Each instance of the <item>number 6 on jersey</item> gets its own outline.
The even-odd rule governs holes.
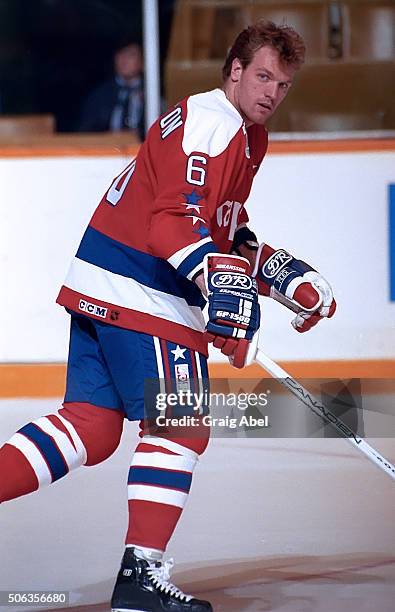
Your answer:
[[[206,173],[206,169],[196,164],[196,162],[201,164],[205,166],[207,164],[207,160],[204,156],[198,155],[191,155],[188,159],[186,177],[187,182],[194,185],[201,186],[205,185]]]

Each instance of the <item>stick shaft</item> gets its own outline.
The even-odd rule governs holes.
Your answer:
[[[339,432],[356,448],[380,468],[388,474],[391,478],[395,480],[395,468],[392,464],[365,441],[354,432],[339,418],[314,397],[314,396],[277,364],[273,361],[258,348],[256,356],[256,362],[260,365],[289,390],[317,415],[332,426]]]

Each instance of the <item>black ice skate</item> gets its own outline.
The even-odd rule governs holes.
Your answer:
[[[135,555],[135,549],[130,547],[126,549],[114,589],[111,601],[112,612],[214,612],[209,602],[197,599],[185,594],[169,581],[173,561],[151,563]]]

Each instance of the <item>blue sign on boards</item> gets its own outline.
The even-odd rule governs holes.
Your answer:
[[[390,273],[390,300],[395,302],[395,184],[390,184],[389,187],[389,241]]]

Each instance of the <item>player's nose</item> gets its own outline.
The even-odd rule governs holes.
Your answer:
[[[278,91],[278,83],[274,81],[269,82],[265,84],[265,89],[264,93],[266,97],[271,99],[272,101],[276,98]]]

